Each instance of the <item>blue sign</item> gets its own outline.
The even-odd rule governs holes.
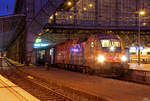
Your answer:
[[[73,52],[80,52],[80,49],[76,48],[77,49],[73,48],[70,50]]]
[[[143,50],[145,48],[140,46],[141,47],[137,47],[133,46],[134,47],[130,47],[130,50],[139,50],[137,49]]]
[[[46,42],[41,42],[39,43],[34,43],[33,46],[35,48],[41,48],[49,46],[48,45],[48,43]]]
[[[77,44],[73,45],[73,47],[71,49],[72,52],[78,52],[82,51],[80,44]]]

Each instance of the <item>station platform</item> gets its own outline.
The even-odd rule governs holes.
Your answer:
[[[36,98],[21,88],[10,81],[1,75],[0,76],[0,101],[40,101],[40,100]]]
[[[5,57],[7,60],[16,66],[24,66],[24,64],[21,64],[11,59]]]

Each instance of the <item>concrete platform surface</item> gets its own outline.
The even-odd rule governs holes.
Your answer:
[[[22,89],[18,86],[13,83],[1,75],[0,76],[0,101],[40,101],[40,100],[36,98],[24,90]]]

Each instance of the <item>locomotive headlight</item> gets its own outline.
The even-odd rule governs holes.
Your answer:
[[[114,51],[115,49],[114,45],[113,47],[112,45],[110,48],[110,51]]]
[[[123,62],[127,61],[127,58],[124,54],[121,58],[121,59]]]
[[[98,61],[100,62],[104,62],[105,61],[105,57],[101,55],[98,56]]]

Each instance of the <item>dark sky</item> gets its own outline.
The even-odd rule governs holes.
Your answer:
[[[0,16],[8,15],[9,14],[13,14],[14,7],[15,5],[15,1],[17,0],[0,0]],[[8,9],[7,10],[7,8],[8,8]]]

